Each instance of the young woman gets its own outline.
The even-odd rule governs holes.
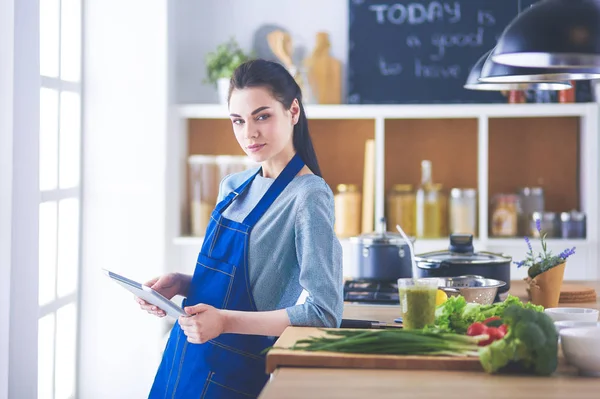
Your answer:
[[[334,232],[334,205],[332,192],[322,177],[310,137],[299,86],[282,65],[264,60],[252,60],[240,66],[234,73],[230,83],[229,108],[234,134],[241,148],[254,160],[261,164],[260,168],[227,176],[221,183],[218,203],[211,217],[193,276],[171,273],[146,283],[169,299],[178,294],[185,297],[183,305],[188,316],[179,318],[172,330],[150,394],[150,398],[245,398],[258,396],[267,380],[263,351],[290,325],[301,326],[339,327],[343,312],[342,257],[341,246]],[[165,316],[163,311],[139,299],[142,309],[158,316]],[[304,303],[297,301],[304,288],[309,294]]]

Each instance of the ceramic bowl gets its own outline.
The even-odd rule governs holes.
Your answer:
[[[600,322],[592,321],[580,321],[565,320],[561,321],[553,322],[558,332],[566,328],[590,327],[600,327]]]
[[[600,327],[587,327],[567,328],[560,330],[561,346],[564,356],[568,363],[577,368],[582,375],[600,377]]]
[[[549,308],[545,309],[545,313],[553,319],[553,321],[589,321],[593,322],[598,320],[599,311],[595,309],[587,308],[565,307],[560,308]]]

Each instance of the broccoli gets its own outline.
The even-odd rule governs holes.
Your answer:
[[[498,340],[480,349],[480,361],[485,371],[489,373],[518,370],[518,371],[540,375],[550,375],[556,370],[558,362],[558,334],[551,318],[544,313],[514,305],[506,309],[502,317],[503,322],[508,326],[508,331],[503,339]]]

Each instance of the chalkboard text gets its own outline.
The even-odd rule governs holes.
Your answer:
[[[425,23],[433,23],[437,21],[446,21],[452,23],[460,22],[461,16],[460,2],[445,2],[433,1],[426,5],[416,2],[405,5],[398,3],[390,5],[384,4],[377,4],[369,6],[369,10],[374,11],[377,23],[382,24],[388,23],[399,25],[406,23],[413,25],[419,25]]]

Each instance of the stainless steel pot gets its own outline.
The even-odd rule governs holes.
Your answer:
[[[409,246],[399,233],[385,232],[385,220],[380,227],[381,231],[362,235],[350,238],[352,249],[351,258],[352,268],[357,271],[358,275],[356,277],[360,279],[384,281],[391,281],[395,283],[398,278],[409,278],[413,276]],[[410,238],[414,243],[414,239]]]

